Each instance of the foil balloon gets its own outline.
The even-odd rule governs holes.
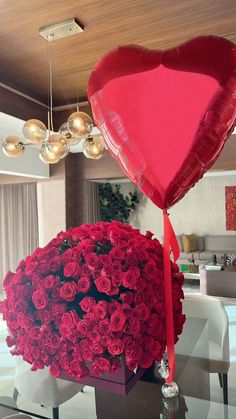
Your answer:
[[[172,248],[175,261],[179,254],[177,241],[166,210],[180,200],[185,194],[203,175],[215,161],[233,129],[236,115],[236,46],[231,42],[221,37],[209,36],[200,36],[179,46],[164,51],[152,50],[130,45],[116,48],[100,59],[91,73],[88,84],[88,96],[92,109],[94,120],[101,132],[107,147],[131,181],[163,211],[164,235],[164,247],[163,258],[166,306],[166,323],[169,376],[165,379],[172,389],[175,364],[173,332],[173,313],[170,265],[169,253]]]
[[[236,117],[236,49],[233,43],[221,37],[203,36],[189,41],[175,48],[164,51],[149,50],[138,46],[123,46],[113,50],[99,61],[90,75],[88,86],[88,95],[95,121],[102,133],[108,148],[130,179],[160,208],[168,208],[178,201],[196,182],[214,162],[231,132]]]

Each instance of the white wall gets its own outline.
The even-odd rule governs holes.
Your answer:
[[[37,193],[38,215],[39,241],[39,246],[42,247],[44,246],[61,231],[66,229],[66,207],[65,184],[65,162],[64,159],[53,168],[53,175],[47,180],[42,180],[37,183]]]
[[[225,186],[236,185],[236,175],[224,176],[206,177],[202,179],[174,206],[169,211],[171,221],[176,234],[179,235],[183,233],[188,234],[195,233],[201,235],[209,234],[214,235],[236,235],[236,231],[226,231],[225,214]],[[134,227],[139,228],[143,232],[150,229],[157,237],[161,239],[163,234],[162,219],[162,211],[141,194],[140,201],[134,214],[130,218],[130,222]],[[132,184],[123,184],[121,190],[123,194],[135,188]]]

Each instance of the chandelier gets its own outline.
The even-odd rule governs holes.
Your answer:
[[[82,141],[82,151],[86,158],[97,159],[101,158],[105,151],[105,148],[102,136],[99,134],[92,135],[93,126],[93,122],[90,116],[84,112],[81,112],[78,107],[76,112],[72,113],[66,122],[59,128],[58,132],[54,132],[53,126],[52,109],[52,75],[51,54],[50,43],[51,41],[83,31],[83,28],[73,18],[69,20],[43,28],[39,30],[40,34],[49,41],[49,95],[50,105],[48,113],[48,127],[41,121],[37,119],[30,119],[24,123],[22,130],[22,138],[13,135],[9,136],[3,141],[2,146],[3,153],[7,156],[13,158],[19,158],[25,151],[26,146],[38,146],[39,157],[43,163],[50,164],[55,164],[67,156],[72,148]]]

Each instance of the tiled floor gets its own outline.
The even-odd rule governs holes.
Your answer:
[[[83,393],[80,393],[60,407],[60,418],[67,419],[96,419],[94,389],[86,386]],[[0,376],[0,396],[4,395],[9,396],[14,386],[14,358],[9,354],[9,350],[4,341],[4,336],[6,331],[4,322],[0,321],[0,367],[1,371]],[[230,304],[227,303],[225,307],[229,317],[230,325],[230,350],[231,364],[229,372],[229,404],[236,406],[236,305]],[[219,385],[217,374],[211,374],[211,400],[222,403],[222,391]],[[38,409],[38,413],[50,417],[51,412],[50,409],[43,408],[39,406]],[[29,408],[30,411],[30,404],[22,400],[22,407]],[[6,411],[1,411],[0,407],[0,419],[6,415]],[[192,293],[192,288],[188,290]]]

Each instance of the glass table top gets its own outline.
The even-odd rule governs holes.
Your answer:
[[[236,419],[236,400],[231,396],[235,393],[231,391],[228,407],[222,404],[223,399],[222,390],[219,385],[217,374],[209,374],[208,369],[209,348],[208,341],[208,324],[206,320],[188,318],[182,336],[176,347],[176,369],[175,380],[178,384],[180,391],[179,397],[168,401],[162,397],[160,378],[154,369],[145,374],[143,378],[139,380],[126,396],[97,388],[85,387],[84,392],[77,395],[71,400],[60,406],[60,418],[68,419],[170,419]],[[50,408],[40,406],[25,399],[21,396],[15,401],[13,397],[14,389],[14,358],[9,354],[9,350],[4,342],[4,330],[1,330],[0,349],[0,365],[1,369],[0,386],[0,419],[17,411],[28,413],[33,417],[42,418],[52,418],[52,412]],[[190,340],[190,331],[192,336]],[[231,377],[236,379],[235,375]]]

